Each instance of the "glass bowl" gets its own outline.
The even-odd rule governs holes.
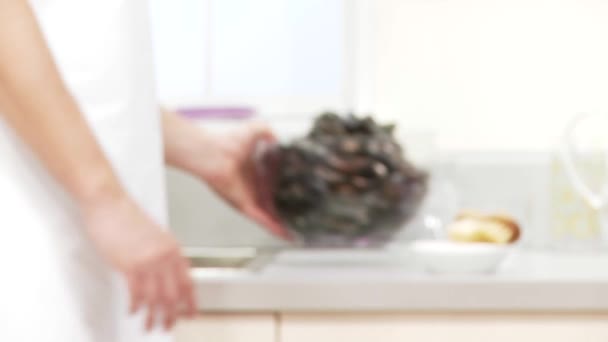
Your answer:
[[[355,131],[342,134],[323,134],[315,137],[311,131],[278,144],[259,144],[255,159],[259,186],[266,187],[257,192],[268,194],[273,211],[292,236],[297,247],[312,248],[374,248],[384,246],[394,238],[419,211],[428,191],[429,173],[416,166],[405,157],[402,147],[394,136],[391,128],[382,126],[386,131],[376,131],[366,135]],[[370,126],[373,120],[365,119]]]

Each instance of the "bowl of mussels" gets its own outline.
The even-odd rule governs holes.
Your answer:
[[[382,125],[370,117],[360,117],[352,115],[340,115],[328,112],[318,116],[308,132],[291,140],[264,149],[258,159],[258,163],[271,190],[272,201],[277,216],[288,230],[296,244],[302,247],[323,248],[366,248],[381,247],[390,241],[416,215],[428,191],[429,174],[408,160],[404,148],[395,136],[395,125]]]

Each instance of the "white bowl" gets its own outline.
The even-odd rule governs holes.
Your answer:
[[[412,250],[417,261],[423,264],[427,270],[436,273],[491,273],[496,271],[513,249],[511,245],[501,245],[485,243],[460,243],[442,240],[423,240],[412,243]]]

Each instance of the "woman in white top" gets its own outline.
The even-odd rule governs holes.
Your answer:
[[[146,0],[1,0],[0,5],[0,232],[0,271],[0,341],[124,342],[167,341],[169,334],[153,327],[164,326],[168,331],[180,315],[195,313],[195,300],[187,265],[174,238],[163,228],[166,222],[163,162],[194,174],[207,183],[236,208],[277,234],[283,234],[281,228],[256,200],[247,163],[252,148],[259,139],[272,139],[271,133],[263,127],[248,127],[228,137],[209,136],[171,113],[161,111],[155,100]]]

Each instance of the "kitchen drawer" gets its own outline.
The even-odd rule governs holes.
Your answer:
[[[203,341],[222,342],[276,342],[276,333],[275,318],[272,314],[262,315],[214,315],[205,314],[194,320],[180,321],[175,330],[175,342],[199,342]]]
[[[333,342],[338,341],[361,342],[401,342],[406,341],[419,342],[494,342],[533,341],[570,342],[574,341],[591,342],[608,342],[608,313],[601,315],[558,315],[550,314],[544,315],[486,314],[434,314],[422,315],[412,314],[354,315],[285,315],[281,320],[281,342]]]

